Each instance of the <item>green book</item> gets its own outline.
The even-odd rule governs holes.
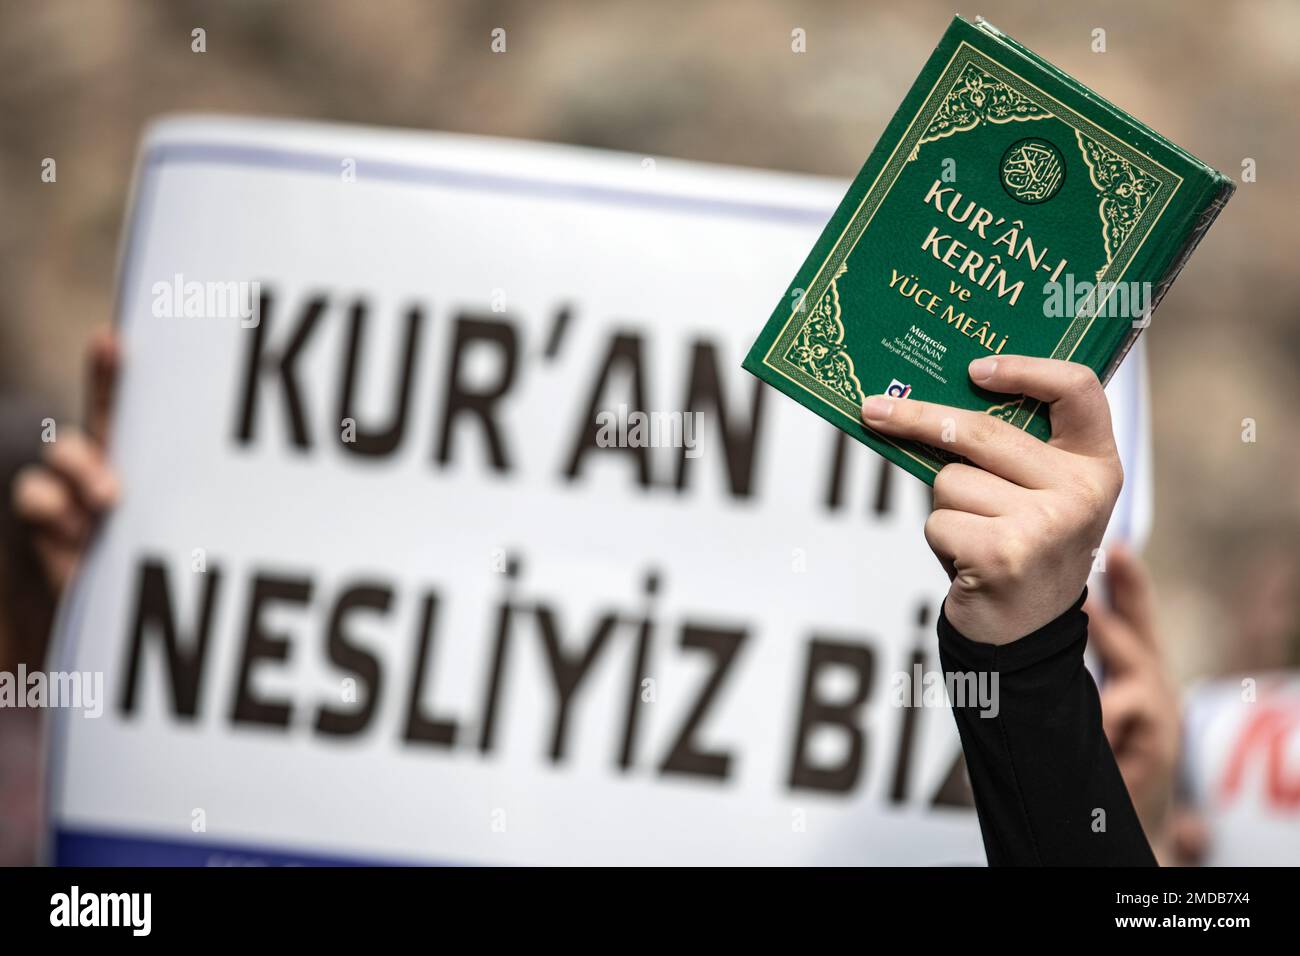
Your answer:
[[[1048,410],[1033,399],[984,391],[970,381],[966,366],[976,357],[1006,353],[1051,357],[1087,364],[1107,381],[1235,187],[1231,181],[982,20],[973,24],[959,17],[953,21],[745,359],[743,367],[928,483],[954,455],[941,449],[887,438],[863,425],[859,409],[867,396],[886,393],[987,412],[1045,440],[1051,436]]]

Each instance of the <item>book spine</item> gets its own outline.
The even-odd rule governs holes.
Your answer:
[[[1211,194],[1209,201],[1196,216],[1182,244],[1175,253],[1165,271],[1155,283],[1145,322],[1132,329],[1118,347],[1101,375],[1103,386],[1108,382],[1141,333],[1149,324],[1151,318],[1166,293],[1190,258],[1197,246],[1235,191],[1235,184],[1230,180],[1223,180]]]

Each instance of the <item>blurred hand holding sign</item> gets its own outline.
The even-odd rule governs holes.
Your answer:
[[[287,123],[177,118],[154,127],[144,145],[122,265],[119,316],[125,361],[112,450],[125,492],[64,607],[53,668],[104,672],[108,703],[99,720],[56,714],[50,750],[51,852],[57,862],[375,861],[477,863],[978,863],[984,857],[947,705],[900,706],[899,681],[937,668],[932,626],[946,582],[921,536],[929,490],[741,371],[743,351],[842,194],[841,182],[542,145]],[[1141,534],[1148,517],[1140,360],[1128,362],[1110,388],[1132,490],[1116,511],[1117,531]]]

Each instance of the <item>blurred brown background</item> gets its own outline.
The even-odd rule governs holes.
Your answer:
[[[114,260],[137,138],[150,118],[167,111],[217,110],[542,139],[669,156],[851,177],[861,164],[954,12],[980,14],[1237,180],[1247,156],[1257,162],[1258,182],[1244,183],[1163,305],[1149,339],[1153,376],[1157,517],[1149,554],[1161,592],[1164,620],[1182,677],[1297,662],[1300,502],[1300,375],[1300,269],[1296,268],[1300,77],[1300,3],[1284,0],[1249,2],[988,3],[962,10],[934,0],[899,2],[516,2],[384,0],[165,2],[142,0],[2,0],[0,8],[0,386],[5,409],[0,454],[9,464],[35,452],[42,417],[76,416],[81,394],[82,347],[89,329],[111,318]],[[6,615],[34,597],[13,570],[4,576]],[[489,33],[506,28],[509,52],[493,56]],[[43,158],[58,160],[57,184],[40,182]],[[207,30],[207,53],[191,53],[191,29]],[[791,53],[791,30],[806,30],[807,53]],[[1242,443],[1244,418],[1257,421],[1258,442]],[[1092,52],[1093,29],[1106,30],[1107,52]]]

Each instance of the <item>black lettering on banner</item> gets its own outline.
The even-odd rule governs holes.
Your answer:
[[[328,627],[327,650],[331,661],[339,668],[355,675],[366,687],[364,702],[359,709],[321,707],[316,723],[316,729],[322,733],[341,736],[355,734],[365,729],[373,715],[379,700],[382,684],[382,673],[379,660],[372,654],[349,641],[345,629],[345,621],[354,610],[368,610],[385,614],[389,609],[393,596],[392,588],[379,584],[359,584],[346,589],[335,604]]]
[[[263,607],[278,602],[304,605],[311,598],[312,586],[309,579],[289,579],[260,574],[255,577],[246,622],[244,643],[232,707],[231,723],[257,723],[269,726],[288,727],[292,706],[287,702],[258,699],[253,693],[251,677],[255,666],[259,661],[286,661],[292,646],[282,636],[269,633],[262,628]]]
[[[832,460],[828,478],[827,489],[825,497],[825,504],[828,510],[838,510],[841,506],[843,491],[843,478],[847,456],[849,435],[836,428],[832,449]]]
[[[551,360],[557,358],[567,330],[571,324],[573,313],[572,305],[564,304],[557,310],[552,320],[551,330],[547,338],[543,354],[546,359]]]
[[[401,373],[394,390],[395,407],[389,412],[387,425],[371,429],[362,428],[354,403],[361,346],[366,327],[368,310],[365,302],[359,300],[353,304],[350,314],[347,350],[344,357],[343,384],[339,399],[338,423],[350,419],[358,424],[352,440],[346,440],[341,426],[336,433],[341,445],[350,453],[362,456],[381,457],[390,454],[399,446],[405,431],[413,379],[414,360],[418,350],[423,320],[423,310],[416,304],[407,311],[404,342],[399,355]]]
[[[407,722],[404,736],[407,741],[451,747],[454,743],[458,728],[456,721],[432,716],[425,711],[422,704],[424,677],[436,638],[435,629],[435,619],[438,606],[438,596],[431,592],[425,597],[421,619],[416,660],[412,675],[412,683],[407,711]]]
[[[243,445],[251,444],[253,437],[261,374],[274,374],[281,384],[293,444],[303,450],[311,447],[294,365],[309,337],[316,327],[327,302],[325,294],[313,296],[305,304],[298,323],[285,347],[279,352],[269,352],[266,343],[271,324],[272,297],[268,289],[260,295],[259,320],[253,331],[246,354],[236,437],[237,443]]]
[[[865,451],[843,431],[835,428],[831,460],[824,502],[827,509],[833,511],[840,510],[844,504],[844,476],[847,469],[850,448]],[[875,493],[870,506],[871,513],[878,518],[888,515],[892,509],[894,500],[892,491],[894,472],[897,467],[886,459],[873,455],[861,455],[862,459],[868,459],[868,467],[874,467],[876,472]]]
[[[136,695],[146,632],[160,632],[165,653],[174,712],[179,717],[190,720],[195,718],[215,600],[221,581],[221,571],[212,567],[202,575],[202,597],[188,649],[182,646],[178,633],[164,563],[158,559],[148,558],[141,563],[126,674],[120,708],[123,714],[131,715],[136,705]]]
[[[437,462],[444,465],[451,459],[453,427],[466,416],[480,424],[487,446],[491,465],[497,471],[508,472],[511,467],[495,412],[496,405],[513,385],[518,357],[518,341],[513,325],[476,314],[467,313],[456,319],[453,345],[445,378],[446,390]],[[468,363],[466,358],[475,346],[493,346],[500,355],[499,370],[495,381],[476,390],[467,384],[463,372]]]
[[[617,684],[626,696],[599,719],[613,746],[612,767],[624,773],[647,759],[636,752],[642,688],[656,635],[665,631],[653,614],[661,583],[658,569],[647,569],[641,586],[644,613],[599,611],[584,643],[565,642],[557,605],[518,598],[521,558],[512,552],[506,560],[503,597],[494,609],[494,627],[482,651],[491,655],[481,697],[476,740],[462,743],[486,756],[494,749],[494,728],[511,695],[506,689],[512,627],[519,616],[534,617],[545,666],[542,680],[555,690],[555,708],[546,755],[551,763],[563,763],[573,738],[575,704],[620,631],[628,635],[626,670],[620,656]],[[786,785],[789,789],[845,794],[861,785],[869,739],[865,723],[878,656],[864,640],[834,640],[813,633],[809,640]],[[149,643],[161,645],[174,716],[193,721],[198,715],[206,648],[211,636],[224,577],[217,566],[201,575],[191,613],[181,613],[188,627],[178,624],[165,563],[148,555],[141,559],[120,706],[125,717],[136,712]],[[315,720],[297,727],[331,738],[362,735],[382,712],[385,659],[357,641],[358,615],[390,623],[398,592],[392,583],[366,579],[345,583],[323,619],[320,644],[329,663],[357,680],[359,696],[336,703],[330,697],[316,703]],[[288,730],[298,702],[259,696],[255,690],[257,670],[286,664],[302,635],[272,630],[269,617],[304,612],[314,598],[324,601],[309,572],[291,575],[252,570],[243,615],[242,643],[232,685],[230,721]],[[750,633],[745,626],[711,627],[683,621],[678,645],[685,651],[706,651],[712,661],[695,697],[685,705],[670,744],[654,771],[660,776],[680,774],[721,784],[732,776],[738,754],[736,747],[707,749],[699,738]],[[458,718],[435,707],[426,688],[433,683],[439,594],[427,589],[421,595],[406,709],[393,733],[401,744],[451,750],[463,728]],[[973,805],[960,748],[954,744],[952,765],[937,788],[918,795],[915,784],[923,715],[917,708],[902,708],[896,728],[883,799],[894,805],[909,803],[969,808]],[[928,603],[918,602],[909,670],[923,669],[933,614]],[[845,742],[842,755],[822,757],[813,740],[833,733]],[[832,693],[825,679],[838,669],[850,678],[846,691]]]
[[[862,644],[815,639],[810,642],[798,726],[795,735],[789,783],[790,789],[811,789],[835,792],[848,792],[856,783],[863,765],[865,746],[865,734],[857,722],[858,714],[869,697],[874,658],[870,648]],[[847,755],[838,766],[815,766],[808,753],[808,743],[814,729],[821,725],[837,726],[843,730],[848,740]],[[830,702],[818,697],[818,682],[823,671],[836,666],[848,668],[857,678],[856,687],[846,700]]]
[[[623,771],[630,769],[633,763],[640,715],[643,704],[642,697],[642,682],[646,677],[649,664],[649,647],[653,631],[653,610],[651,605],[659,586],[659,574],[651,570],[646,575],[643,586],[647,606],[643,617],[637,623],[637,637],[628,677],[628,692],[623,741],[618,764]]]
[[[588,673],[596,658],[605,645],[613,629],[619,622],[618,616],[611,612],[602,616],[585,650],[576,655],[566,655],[559,639],[553,613],[547,606],[539,604],[535,611],[555,687],[557,702],[550,756],[553,762],[558,762],[563,758],[566,729],[572,701],[579,684]]]
[[[935,806],[974,808],[974,799],[964,758],[964,754],[958,745],[951,767],[933,796],[931,803]]]
[[[521,572],[521,561],[513,555],[506,559],[506,576],[507,594],[498,611],[492,661],[489,673],[480,732],[479,748],[482,753],[490,752],[493,744],[498,703],[503,685],[509,646],[510,626],[514,608],[512,597],[515,584]]]
[[[714,656],[715,666],[660,769],[661,774],[676,773],[724,779],[729,775],[732,754],[728,751],[704,751],[695,746],[694,737],[747,636],[745,629],[718,629],[686,623],[683,627],[681,641],[682,647],[703,649]]]
[[[873,512],[878,516],[889,514],[892,497],[891,490],[896,466],[882,457],[876,462],[877,474],[877,480],[876,493],[873,505]]]
[[[585,414],[581,419],[565,475],[571,481],[577,478],[585,457],[589,452],[624,453],[635,463],[638,483],[643,487],[650,487],[652,483],[650,449],[642,445],[612,446],[604,449],[598,445],[599,425],[597,417],[602,410],[613,411],[621,404],[626,404],[629,410],[648,411],[645,394],[641,337],[634,333],[620,333],[613,337],[592,389]],[[626,366],[630,374],[629,394],[623,401],[605,402],[603,397],[611,377],[618,368]]]
[[[701,340],[694,343],[686,397],[682,406],[683,412],[702,412],[716,421],[724,451],[731,495],[744,499],[752,494],[755,457],[762,418],[763,401],[768,386],[754,378],[747,425],[733,423],[728,413],[725,394],[721,386],[715,347],[711,342]],[[684,442],[678,459],[676,486],[679,491],[685,488],[690,460]]]
[[[892,783],[890,789],[890,802],[901,803],[907,800],[912,759],[914,755],[917,726],[921,716],[921,708],[908,706],[901,708],[898,743]],[[917,608],[915,623],[917,632],[914,638],[914,648],[905,672],[910,675],[923,671],[927,657],[926,649],[929,643],[930,625],[930,609],[928,603],[922,601]]]

